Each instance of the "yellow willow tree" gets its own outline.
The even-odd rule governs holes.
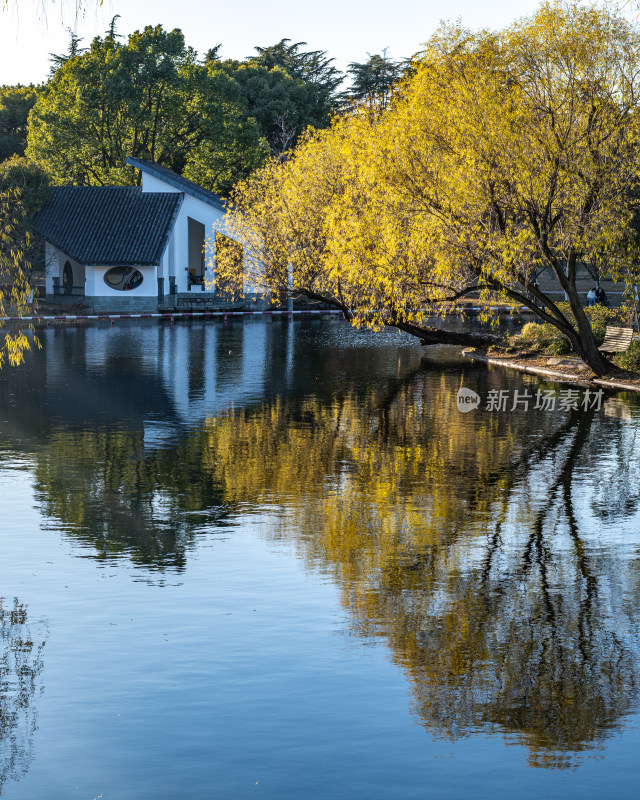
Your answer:
[[[568,338],[572,348],[598,375],[611,367],[598,351],[575,285],[579,262],[597,259],[611,277],[632,279],[637,246],[632,221],[639,163],[640,35],[634,24],[604,7],[544,3],[536,15],[498,33],[471,33],[458,26],[444,27],[426,44],[421,59],[386,111],[374,119],[359,111],[336,121],[329,131],[308,136],[288,163],[272,164],[237,191],[229,225],[256,256],[249,271],[256,284],[278,292],[293,291],[331,301],[356,322],[397,326],[419,336],[426,343],[453,339],[424,325],[428,313],[455,311],[460,300],[475,291],[488,301],[507,300],[525,305]],[[562,306],[538,288],[535,278],[543,268],[551,272],[568,298]],[[278,241],[278,270],[262,236]],[[483,341],[475,334],[458,335],[461,343]]]
[[[22,222],[22,195],[19,188],[3,190],[0,186],[0,281],[5,288],[0,288],[0,328],[5,324],[4,316],[22,317],[28,315],[31,309],[29,305],[30,289],[29,273],[30,265],[27,261],[27,251],[31,249],[31,237],[29,233],[21,230]],[[24,354],[29,348],[29,342],[23,326],[17,329],[4,332],[0,337],[0,368],[5,361],[14,366],[23,363]]]
[[[607,371],[607,362],[598,351],[575,285],[578,262],[603,259],[609,274],[619,277],[630,271],[636,242],[632,227],[633,192],[638,173],[638,101],[640,54],[638,31],[624,19],[602,8],[565,4],[544,4],[536,15],[498,34],[472,35],[458,28],[444,30],[428,44],[424,59],[395,108],[395,119],[387,118],[388,133],[381,148],[385,182],[420,206],[435,227],[434,279],[444,284],[454,263],[469,270],[474,279],[455,287],[461,292],[477,286],[486,296],[504,296],[528,306],[567,337],[573,350],[598,373]],[[535,273],[544,266],[552,272],[567,297],[568,310],[561,308],[535,285]]]
[[[416,229],[422,222],[404,200],[379,184],[375,175],[367,182],[373,166],[371,150],[375,143],[378,124],[366,110],[335,121],[329,130],[307,132],[291,158],[285,161],[272,160],[247,181],[236,186],[222,232],[243,244],[242,262],[231,248],[219,248],[216,253],[216,280],[235,293],[259,290],[281,299],[293,295],[335,306],[355,325],[394,325],[418,334],[425,342],[481,345],[494,344],[499,338],[493,334],[442,331],[422,324],[419,328],[409,323],[425,316],[420,309],[424,298],[423,275],[431,264]]]
[[[0,165],[0,329],[5,323],[5,316],[20,318],[32,314],[32,280],[35,267],[43,262],[43,245],[31,232],[30,217],[48,197],[49,178],[44,171],[26,159],[14,156]],[[24,330],[31,330],[31,325],[19,324],[0,336],[0,368],[6,360],[10,365],[19,365],[24,359],[24,354],[31,346]],[[39,345],[37,337],[33,337],[34,344]]]

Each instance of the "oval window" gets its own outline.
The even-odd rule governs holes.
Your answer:
[[[143,282],[143,276],[138,269],[128,267],[115,267],[108,270],[104,276],[104,281],[110,288],[124,291],[136,289]]]

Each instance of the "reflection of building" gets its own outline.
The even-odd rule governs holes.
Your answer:
[[[289,379],[293,326],[247,320],[240,324],[194,322],[172,326],[149,322],[133,322],[111,327],[96,327],[47,330],[42,332],[44,366],[35,373],[46,380],[41,390],[32,385],[28,394],[47,407],[49,417],[73,427],[97,420],[123,428],[144,430],[146,441],[155,443],[189,427],[200,425],[207,417],[216,416],[232,407],[240,408],[262,400],[272,391],[287,385]]]
[[[53,190],[51,198],[34,220],[34,226],[46,241],[46,296],[68,302],[81,302],[98,310],[154,311],[159,307],[174,307],[185,301],[215,301],[216,294],[215,265],[216,247],[227,246],[229,241],[219,232],[213,240],[212,231],[223,229],[224,205],[218,196],[163,167],[140,159],[129,158],[128,163],[142,172],[142,187],[58,187]]]

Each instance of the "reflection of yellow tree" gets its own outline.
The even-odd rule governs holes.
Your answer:
[[[383,381],[362,392],[348,387],[328,400],[314,396],[269,402],[211,419],[174,447],[145,454],[140,433],[56,431],[39,459],[37,477],[49,511],[70,524],[69,534],[97,548],[101,557],[123,550],[138,562],[157,567],[181,566],[199,523],[222,523],[232,509],[271,511],[283,521],[275,535],[291,540],[308,565],[333,574],[358,635],[383,638],[413,683],[416,711],[427,728],[447,738],[466,735],[479,728],[501,730],[528,745],[532,765],[561,767],[573,762],[573,752],[596,747],[634,703],[639,679],[632,620],[640,589],[631,572],[625,574],[612,552],[601,549],[594,564],[572,502],[574,467],[616,457],[629,464],[634,461],[632,439],[596,436],[599,423],[586,415],[559,420],[554,415],[481,413],[461,415],[454,404],[461,377],[442,371]]]
[[[44,643],[35,641],[28,623],[26,607],[17,600],[7,606],[0,596],[0,795],[5,781],[18,779],[28,767],[31,736],[36,728],[36,715],[33,700],[38,690],[37,678],[42,666],[41,656]]]
[[[530,440],[533,419],[491,415],[463,418],[451,403],[452,378],[443,377],[438,391],[427,396],[419,380],[401,388],[386,404],[373,394],[366,400],[349,397],[325,407],[313,398],[293,406],[277,403],[208,423],[207,462],[214,465],[226,497],[282,506],[289,530],[309,563],[330,569],[342,584],[344,602],[360,635],[384,637],[414,683],[415,709],[429,729],[453,738],[483,728],[504,730],[529,745],[531,765],[562,767],[572,763],[571,753],[596,746],[634,702],[639,680],[633,638],[621,632],[630,629],[630,606],[611,597],[616,583],[601,589],[607,573],[601,562],[592,566],[580,534],[571,495],[573,469],[588,447],[592,418],[572,416],[555,430],[538,431],[529,447],[518,452],[517,443]]]

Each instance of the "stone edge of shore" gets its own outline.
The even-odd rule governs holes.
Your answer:
[[[610,380],[592,377],[582,377],[572,373],[549,369],[538,365],[530,365],[514,359],[495,358],[485,354],[473,348],[464,348],[462,353],[465,358],[526,373],[540,376],[553,381],[584,387],[600,386],[605,388],[629,391],[640,393],[640,384],[630,383],[614,379]]]

